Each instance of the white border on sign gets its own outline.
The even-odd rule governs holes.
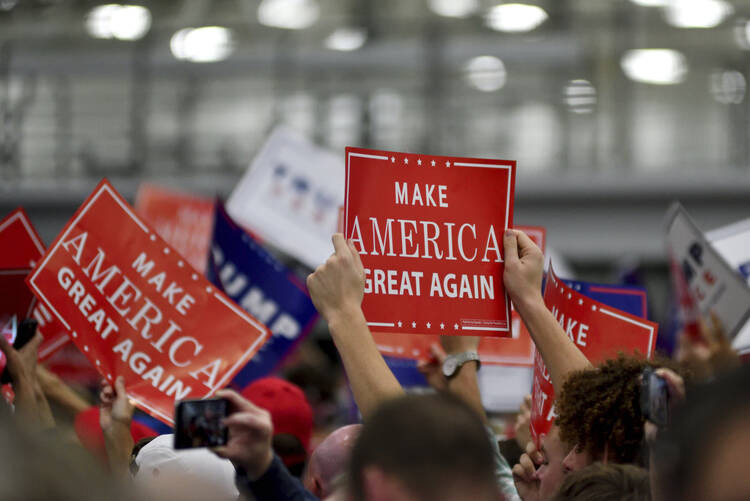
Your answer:
[[[29,282],[34,290],[62,323],[70,330],[70,326],[42,293],[34,281],[40,272],[65,239],[69,233],[77,224],[103,192],[107,192],[124,211],[145,233],[149,234],[150,230],[133,212],[128,206],[123,203],[110,185],[106,183],[101,185],[100,189],[92,195],[88,203],[68,226],[42,262],[36,269]],[[225,372],[224,377],[202,398],[209,398],[220,388],[224,386],[232,372],[240,365],[246,363],[251,357],[258,344],[265,341],[269,333],[264,327],[259,325],[243,311],[235,307],[218,293],[214,291],[213,296],[248,323],[258,330],[262,334],[230,369]],[[138,404],[172,423],[172,419],[137,398],[133,398]]]
[[[654,332],[653,326],[643,323],[619,314],[604,307],[599,306],[598,309],[601,313],[614,317],[629,323],[636,325],[645,329],[649,332],[649,340],[647,357],[651,358],[651,354]]]

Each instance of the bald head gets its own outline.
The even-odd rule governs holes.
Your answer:
[[[304,484],[307,489],[321,499],[330,495],[333,490],[335,480],[347,470],[350,453],[361,429],[361,424],[355,424],[342,427],[334,431],[322,442],[316,448],[310,457],[304,479]]]

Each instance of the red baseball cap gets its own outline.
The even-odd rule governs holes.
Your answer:
[[[305,396],[304,392],[298,386],[279,378],[270,377],[257,380],[241,391],[242,395],[256,405],[270,412],[274,430],[274,435],[283,434],[288,434],[297,438],[305,451],[309,452],[309,447],[313,426],[313,414],[312,409]],[[281,457],[287,465],[301,462],[304,458]]]
[[[74,429],[79,440],[84,447],[96,456],[105,461],[107,460],[104,438],[99,421],[99,414],[100,410],[98,406],[92,406],[76,415],[74,422]],[[135,444],[143,438],[158,436],[156,432],[142,423],[132,421],[130,431]]]

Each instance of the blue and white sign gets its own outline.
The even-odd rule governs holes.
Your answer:
[[[317,317],[317,312],[304,286],[293,273],[261,246],[246,232],[231,219],[221,203],[217,202],[209,262],[206,272],[207,278],[242,308],[268,327],[272,335],[263,347],[232,381],[233,386],[242,388],[254,380],[265,376],[272,372],[312,328]]]

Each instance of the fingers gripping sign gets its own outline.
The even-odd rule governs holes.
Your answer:
[[[308,277],[307,285],[314,303],[319,312],[330,322],[332,316],[339,312],[353,308],[360,308],[364,293],[364,270],[359,255],[353,244],[345,240],[342,234],[338,233],[332,237],[335,252],[324,264],[318,267],[315,272]]]

